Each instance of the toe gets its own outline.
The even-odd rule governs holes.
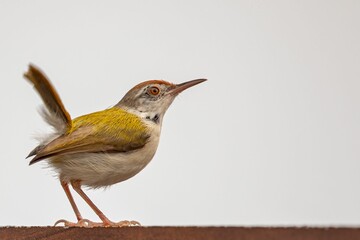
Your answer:
[[[87,219],[83,219],[81,220],[77,223],[83,227],[91,228],[96,227],[100,227],[104,226],[104,223],[93,222]]]
[[[76,225],[77,224],[63,219],[59,219],[61,220],[56,221],[54,225],[55,226],[59,225],[60,224],[64,224],[64,227],[75,227]]]
[[[130,221],[131,226],[141,226],[141,224],[137,221]]]
[[[131,221],[123,220],[125,221],[121,221],[117,223],[116,223],[115,227],[126,227],[137,226],[141,226],[141,225],[139,222],[135,221]]]
[[[76,223],[72,222],[63,219],[59,220],[53,225],[56,226],[60,224],[64,224],[64,227],[82,227],[89,228],[103,226],[103,223],[99,223],[93,222],[87,219],[82,219],[80,220]]]

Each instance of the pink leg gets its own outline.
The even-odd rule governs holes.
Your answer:
[[[93,210],[99,217],[102,221],[104,224],[104,226],[110,226],[114,224],[114,223],[109,220],[103,213],[90,199],[83,191],[81,188],[81,185],[80,181],[71,181],[72,186],[74,189],[85,201]]]
[[[83,219],[74,200],[69,188],[68,183],[67,183],[63,181],[61,181],[61,184],[68,198],[73,209],[75,214],[76,214],[77,220],[79,221]]]
[[[63,219],[59,220],[55,223],[55,226],[59,224],[60,223],[65,223],[63,224],[67,227],[76,227],[74,226],[83,227],[87,227],[86,220],[83,219],[79,210],[75,202],[71,193],[67,182],[63,181],[61,181],[61,184],[71,205],[73,209],[78,221],[77,223],[73,223]]]
[[[113,227],[132,226],[140,226],[140,223],[136,221],[123,221],[116,223],[113,222],[108,219],[103,213],[90,199],[83,191],[81,188],[81,182],[79,181],[71,181],[72,186],[74,189],[85,201],[93,210],[99,217],[102,221],[102,223],[97,223],[86,220],[87,226],[90,227],[104,226],[105,227]]]

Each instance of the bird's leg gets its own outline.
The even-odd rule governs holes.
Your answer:
[[[61,181],[61,184],[68,198],[73,209],[78,221],[82,220],[83,219],[79,210],[74,200],[69,188],[68,183],[67,183],[63,181]]]
[[[73,209],[75,214],[78,221],[77,223],[73,223],[63,219],[59,220],[55,223],[55,226],[60,223],[65,223],[63,224],[67,227],[74,226],[86,227],[86,223],[82,223],[83,219],[79,210],[74,200],[69,188],[68,183],[64,181],[60,181],[63,188],[70,203]]]
[[[106,226],[110,226],[113,224],[102,212],[90,199],[83,191],[81,188],[81,184],[80,181],[76,180],[78,181],[71,181],[71,184],[73,188],[85,201],[93,210],[99,217],[103,222],[103,225]],[[94,224],[98,225],[97,223],[93,223],[89,221],[88,223],[90,224]]]
[[[81,188],[81,182],[79,181],[71,181],[72,186],[74,189],[85,201],[93,210],[98,216],[102,221],[102,223],[98,223],[92,222],[88,220],[84,220],[85,223],[86,221],[87,227],[96,227],[101,226],[108,227],[112,227],[133,226],[140,226],[140,223],[136,221],[123,221],[116,223],[109,220],[103,213],[90,199],[83,191]]]

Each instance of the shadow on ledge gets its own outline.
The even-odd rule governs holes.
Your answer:
[[[52,227],[0,227],[0,240],[29,240],[33,239],[62,240],[78,240],[119,239],[126,240],[130,239],[135,240],[145,239],[150,240],[159,240],[168,239],[175,240],[180,239],[193,240],[197,239],[206,240],[232,239],[255,240],[259,239],[274,240],[316,240],[341,240],[348,239],[355,240],[360,239],[360,228],[323,228],[301,227],[134,227],[112,228],[74,228]]]

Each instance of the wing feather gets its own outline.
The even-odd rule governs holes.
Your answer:
[[[73,120],[73,128],[66,134],[57,138],[41,149],[31,161],[30,164],[35,163],[43,159],[58,155],[81,153],[108,152],[125,152],[134,150],[143,147],[147,142],[150,136],[148,133],[147,128],[143,123],[140,118],[117,107],[113,107],[113,108],[83,116],[82,116]]]

